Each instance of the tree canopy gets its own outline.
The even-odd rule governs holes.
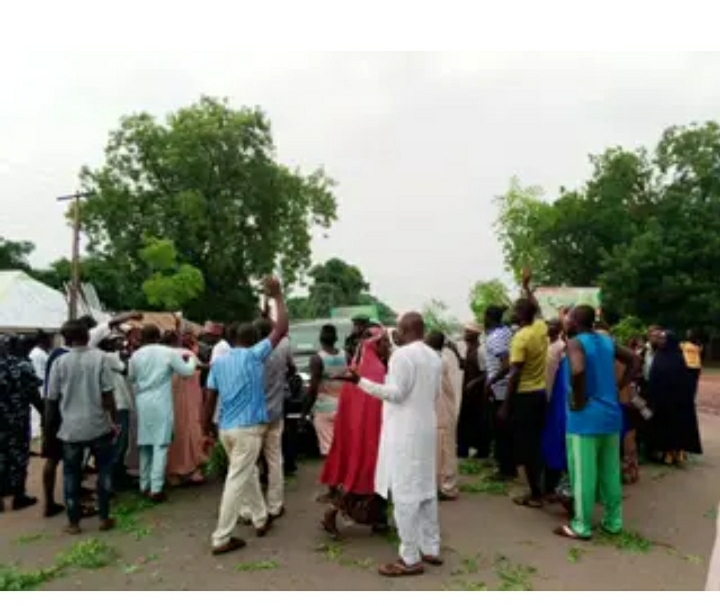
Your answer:
[[[204,97],[199,102],[169,115],[163,122],[144,112],[122,118],[118,129],[110,134],[103,165],[94,169],[86,167],[80,172],[83,188],[91,193],[81,204],[81,225],[89,240],[89,257],[110,265],[124,284],[144,284],[153,272],[140,256],[148,238],[171,242],[176,252],[178,268],[195,268],[204,278],[205,287],[188,304],[188,316],[230,321],[250,314],[256,305],[256,292],[252,285],[269,272],[279,272],[286,286],[294,284],[310,264],[312,228],[327,228],[336,219],[336,202],[332,191],[333,183],[321,169],[307,175],[278,163],[269,121],[261,109],[233,108],[225,101]],[[119,308],[129,308],[138,298],[130,296]]]
[[[396,313],[387,305],[370,293],[370,285],[365,279],[360,269],[337,258],[332,258],[324,263],[313,266],[307,273],[310,280],[307,297],[293,297],[288,300],[289,312],[293,318],[325,318],[329,317],[331,309],[337,307],[372,305],[377,306],[380,321],[386,324],[395,323]]]
[[[500,279],[494,279],[486,281],[477,281],[471,290],[469,299],[470,307],[476,321],[482,324],[485,311],[490,305],[509,306],[511,302],[510,295],[506,286]]]
[[[27,241],[13,241],[0,237],[0,269],[7,270],[15,270],[30,271],[30,266],[29,257],[35,249],[35,245]]]
[[[140,257],[152,274],[142,283],[142,289],[150,304],[170,310],[181,310],[184,305],[201,295],[204,290],[204,281],[203,274],[196,268],[186,263],[179,263],[177,259],[177,252],[173,243],[168,240],[149,239],[144,248],[140,252]]]
[[[613,148],[590,158],[593,173],[584,185],[574,190],[562,189],[555,200],[546,200],[539,188],[523,188],[517,179],[513,179],[506,194],[498,198],[499,214],[497,229],[504,253],[506,266],[516,277],[524,263],[531,266],[538,282],[547,285],[598,286],[602,288],[604,309],[616,316],[636,316],[639,322],[660,324],[678,329],[692,327],[707,329],[717,327],[720,316],[720,284],[715,275],[720,262],[719,230],[720,226],[720,127],[715,122],[666,129],[654,150]]]

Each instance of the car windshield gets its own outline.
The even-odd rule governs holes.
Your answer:
[[[336,328],[338,336],[337,346],[342,348],[346,339],[352,331],[352,322],[341,320],[319,320],[317,321],[294,324],[289,327],[289,336],[292,346],[293,351],[317,351],[319,347],[319,333],[323,325],[328,324],[333,324]]]

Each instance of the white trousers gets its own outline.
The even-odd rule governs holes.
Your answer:
[[[393,502],[393,508],[395,521],[400,539],[399,556],[407,566],[411,566],[420,562],[423,555],[440,557],[440,535],[438,515],[438,504],[437,497],[423,501],[412,503],[405,503]]]
[[[268,425],[262,440],[262,453],[266,460],[268,471],[267,506],[267,510],[270,515],[279,515],[283,507],[284,497],[284,483],[282,449],[282,435],[284,423],[281,419]],[[251,510],[243,500],[241,507],[241,517],[246,520],[252,520]],[[258,469],[256,465],[255,470],[256,477],[258,474]]]
[[[264,526],[268,515],[265,501],[262,495],[256,467],[267,425],[256,426],[220,431],[220,439],[228,457],[228,469],[221,501],[217,526],[212,536],[212,547],[222,546],[229,541],[235,528],[243,505],[248,507],[253,525],[257,528]]]

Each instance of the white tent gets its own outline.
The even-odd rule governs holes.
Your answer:
[[[0,271],[0,331],[30,332],[42,329],[51,332],[57,331],[68,318],[68,306],[65,296],[60,292],[32,278],[21,270]]]

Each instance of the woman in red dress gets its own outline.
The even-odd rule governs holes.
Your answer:
[[[374,481],[382,419],[382,401],[367,394],[351,383],[346,383],[340,392],[335,420],[334,439],[320,478],[321,483],[334,490],[332,504],[323,517],[322,527],[336,539],[339,535],[336,516],[340,513],[359,524],[371,525],[376,533],[387,530],[387,502],[375,493]],[[374,327],[367,331],[361,347],[357,370],[360,375],[378,383],[384,382],[390,350],[390,342],[384,329]]]

